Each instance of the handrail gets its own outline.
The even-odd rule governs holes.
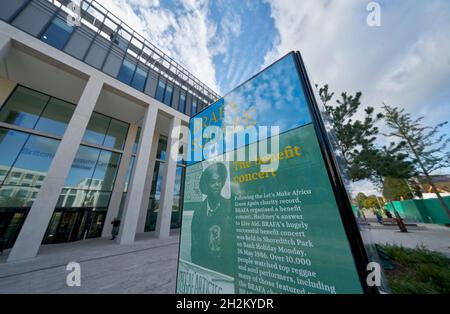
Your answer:
[[[97,35],[109,40],[128,55],[136,59],[138,64],[143,64],[150,68],[182,88],[189,91],[208,105],[219,99],[220,95],[215,92],[167,54],[160,49],[134,30],[124,22],[95,0],[81,0],[80,9],[79,22],[85,26],[96,32]],[[69,10],[68,5],[74,1],[68,0],[44,0],[57,7],[59,13],[72,14]],[[36,0],[30,0],[37,3],[41,2]]]

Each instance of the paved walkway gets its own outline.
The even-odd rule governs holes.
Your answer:
[[[407,233],[401,233],[397,227],[383,227],[375,226],[370,229],[370,233],[372,238],[375,243],[384,244],[394,244],[408,248],[415,248],[418,246],[424,246],[430,250],[440,252],[450,257],[450,228],[448,227],[430,224],[418,224],[418,227],[407,227],[409,232]]]
[[[70,243],[42,246],[38,256],[34,259],[20,262],[6,263],[8,251],[0,258],[0,293],[174,293],[175,289],[179,236],[178,229],[168,239],[155,239],[152,234],[138,235],[136,243],[129,245],[119,245],[108,239],[94,239]],[[380,244],[391,243],[413,248],[422,244],[432,250],[441,252],[450,257],[450,228],[434,225],[421,225],[410,229],[410,233],[400,233],[396,227],[386,227],[374,226],[367,230],[375,242]],[[71,261],[81,263],[81,287],[69,287],[65,284],[68,273],[65,266]]]
[[[0,258],[0,293],[174,293],[175,289],[179,236],[179,231],[174,231],[168,239],[154,239],[151,234],[138,235],[136,243],[129,245],[119,245],[108,239],[100,238],[70,243],[42,246],[38,256],[32,260],[10,263],[6,263],[7,251]],[[66,278],[69,273],[66,269],[66,265],[70,262],[78,262],[81,266],[81,287],[67,287]]]

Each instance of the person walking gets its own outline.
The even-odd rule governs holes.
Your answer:
[[[110,223],[113,225],[112,232],[111,231],[112,236],[111,240],[114,240],[117,236],[119,232],[120,222],[120,220],[116,218]]]

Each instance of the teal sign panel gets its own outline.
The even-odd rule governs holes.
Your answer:
[[[364,293],[352,248],[343,221],[315,124],[307,99],[296,55],[291,53],[234,90],[223,98],[194,117],[190,123],[191,139],[186,173],[180,249],[177,280],[177,292],[197,294],[212,293],[275,293],[298,294],[321,293],[331,294],[346,293]],[[241,133],[249,129],[257,130],[257,137],[247,136],[244,141],[230,145],[225,135],[207,131],[212,126],[223,131],[228,127]],[[204,148],[218,142],[223,144],[213,147],[214,154],[205,154]],[[277,133],[260,131],[265,127],[278,127]],[[242,152],[247,152],[249,156],[243,159],[235,158]],[[258,152],[257,156],[249,157],[252,149]],[[261,154],[260,147],[268,147],[267,152]]]

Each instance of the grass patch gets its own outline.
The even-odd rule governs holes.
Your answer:
[[[424,247],[419,247],[412,249],[397,246],[387,245],[381,245],[380,248],[390,259],[395,268],[385,270],[389,285],[393,293],[398,294],[450,294],[450,259],[440,253],[429,250]]]

